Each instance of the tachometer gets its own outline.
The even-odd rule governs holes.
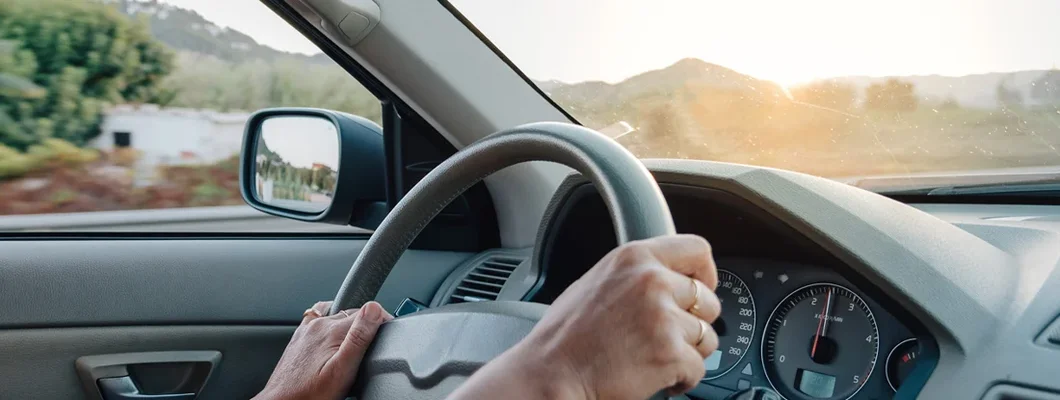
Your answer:
[[[835,284],[821,283],[803,287],[788,295],[777,307],[769,318],[763,340],[763,362],[767,378],[775,390],[788,399],[826,399],[839,400],[851,398],[865,385],[875,366],[879,351],[878,332],[874,316],[866,303],[849,289]]]
[[[918,341],[916,338],[910,338],[901,342],[892,349],[888,356],[885,370],[888,383],[895,392],[901,385],[913,370],[920,353]]]
[[[756,314],[754,300],[747,286],[741,279],[731,272],[724,270],[718,270],[718,286],[716,292],[722,306],[722,313],[712,325],[719,338],[719,347],[705,361],[706,373],[705,380],[717,378],[731,370],[740,362],[750,349],[756,324]]]

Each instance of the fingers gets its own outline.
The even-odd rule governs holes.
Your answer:
[[[308,309],[303,313],[303,318],[301,322],[302,326],[307,324],[314,319],[319,318],[326,315],[330,308],[332,301],[326,301],[324,302],[318,302]]]
[[[368,302],[356,312],[352,313],[352,317],[347,317],[351,324],[338,350],[328,363],[348,367],[355,371],[362,360],[368,348],[382,324],[394,318],[388,313],[376,302]]]
[[[676,323],[682,331],[682,336],[685,342],[691,345],[697,350],[701,357],[700,362],[717,349],[719,342],[717,334],[709,323],[687,313],[677,311],[675,317]]]
[[[331,315],[323,318],[335,320],[342,320],[352,318],[358,311],[357,307],[352,309],[342,310],[336,313]],[[330,304],[329,309],[330,311]]]
[[[660,237],[647,240],[638,243],[643,246],[658,260],[664,265],[678,273],[691,277],[700,281],[713,291],[717,285],[717,274],[711,248],[708,242],[700,236],[686,234]]]
[[[705,284],[695,279],[668,270],[669,273],[665,274],[667,282],[672,289],[674,300],[680,308],[686,310],[693,315],[702,319],[708,322],[712,322],[720,315],[721,309],[720,301],[715,293],[707,288]]]

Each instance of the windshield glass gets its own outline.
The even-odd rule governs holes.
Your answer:
[[[835,178],[978,170],[1029,172],[1060,164],[1060,57],[1060,2],[1053,0],[900,0],[873,2],[837,0],[772,1],[644,0],[452,0],[453,5],[547,94],[581,123],[610,135],[640,157],[703,159],[777,167]]]

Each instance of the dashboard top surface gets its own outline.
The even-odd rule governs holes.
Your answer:
[[[759,258],[771,260],[790,260],[828,272],[839,271],[836,275],[822,276],[820,280],[849,282],[856,293],[866,293],[871,309],[886,309],[885,315],[897,311],[900,328],[922,329],[937,344],[937,365],[917,393],[905,393],[927,398],[979,398],[997,383],[1057,391],[1054,372],[1060,369],[1060,349],[1045,347],[1035,341],[1060,313],[1060,292],[1047,289],[1060,286],[1057,264],[1060,258],[1060,212],[1050,206],[972,206],[937,204],[912,206],[826,179],[786,171],[721,163],[681,160],[644,160],[662,187],[715,191],[738,200],[741,207],[796,235],[788,246],[779,246],[778,253]],[[563,182],[545,216],[534,255],[534,268],[538,268],[551,250],[548,238],[570,228],[560,222],[573,193],[588,183],[576,174]],[[910,330],[886,338],[881,329],[880,352],[886,352],[890,343]],[[737,244],[729,254],[716,253],[746,259],[752,245],[740,250]],[[771,311],[758,306],[759,320]]]

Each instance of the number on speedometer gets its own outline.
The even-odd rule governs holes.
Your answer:
[[[775,309],[769,319],[763,339],[763,362],[768,380],[775,390],[790,400],[828,399],[833,400],[849,399],[863,387],[873,371],[878,354],[878,332],[874,316],[865,302],[849,289],[833,284],[821,283],[804,287],[787,296]]]
[[[748,352],[753,339],[756,322],[756,312],[753,298],[746,284],[734,274],[725,270],[718,270],[718,277],[719,281],[716,293],[722,305],[722,313],[712,325],[719,338],[719,345],[717,351],[713,352],[705,361],[706,373],[705,380],[713,379],[721,376],[734,368]]]

